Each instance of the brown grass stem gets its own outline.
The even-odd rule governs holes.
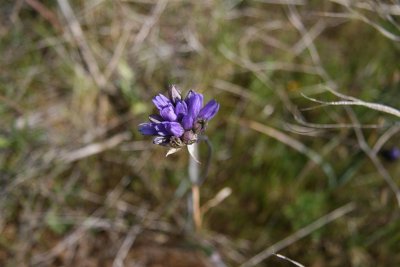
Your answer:
[[[193,212],[193,214],[192,214],[196,232],[200,232],[201,231],[202,223],[202,217],[200,207],[200,193],[199,186],[197,185],[193,185],[192,188],[192,202],[193,208],[192,206]]]

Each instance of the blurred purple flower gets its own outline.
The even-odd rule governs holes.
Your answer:
[[[219,109],[219,104],[214,100],[209,101],[203,108],[203,95],[192,90],[191,89],[184,100],[180,92],[174,84],[169,89],[169,97],[159,94],[153,98],[153,102],[159,111],[159,114],[149,115],[150,122],[139,124],[139,131],[144,135],[156,136],[153,142],[155,144],[177,148],[192,144],[198,141],[198,136],[202,134],[206,128],[207,122],[215,116]]]
[[[381,155],[388,161],[394,161],[400,158],[400,149],[397,147],[391,147],[393,148],[383,150],[381,151]]]

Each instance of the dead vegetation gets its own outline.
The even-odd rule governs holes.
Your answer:
[[[379,153],[382,149],[396,146],[399,132],[398,88],[400,84],[399,55],[399,4],[395,1],[258,1],[102,0],[59,0],[55,1],[18,0],[4,2],[0,11],[0,74],[0,266],[218,266],[273,266],[302,264],[310,266],[395,266],[400,263],[397,245],[399,241],[399,168],[397,163],[384,162]],[[164,149],[154,146],[137,132],[136,127],[152,109],[151,98],[172,83],[177,83],[184,89],[195,88],[221,103],[221,111],[209,130],[215,153],[208,177],[202,188],[204,230],[201,235],[193,235],[188,229],[186,207],[188,155],[182,153],[166,159]],[[273,257],[278,252],[285,257]]]

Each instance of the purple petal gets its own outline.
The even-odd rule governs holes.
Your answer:
[[[175,109],[175,113],[177,116],[179,121],[180,120],[184,117],[183,116],[187,114],[188,110],[186,103],[183,101],[178,101],[176,104]]]
[[[190,114],[186,114],[188,115],[183,116],[182,123],[182,125],[185,130],[189,130],[193,128],[194,119]]]
[[[155,128],[156,124],[154,123],[143,123],[139,125],[139,131],[144,135],[157,135],[157,130]]]
[[[201,109],[198,115],[198,117],[202,119],[209,120],[213,118],[215,116],[219,109],[219,105],[215,100],[211,100]]]
[[[170,134],[168,130],[166,128],[164,124],[165,123],[167,122],[162,122],[160,123],[156,123],[154,127],[157,133],[156,135],[161,136],[169,136]]]
[[[194,119],[196,118],[203,104],[203,95],[190,90],[185,100],[186,103],[188,108],[188,112],[193,118]]]
[[[162,122],[154,125],[154,127],[156,131],[156,135],[164,137],[173,135],[179,137],[184,133],[184,130],[181,125],[177,122]]]
[[[393,148],[381,151],[381,155],[387,160],[390,161],[394,161],[400,158],[400,152],[399,148],[395,147]]]
[[[160,112],[160,114],[164,120],[169,121],[176,121],[177,117],[177,115],[176,115],[173,107],[172,104],[169,104],[169,105],[163,108]]]
[[[152,99],[152,100],[154,104],[160,111],[165,107],[172,104],[171,103],[170,100],[165,96],[161,94],[159,94]]]
[[[176,122],[164,122],[165,128],[168,132],[177,137],[183,136],[184,130],[180,124]]]
[[[203,101],[203,97],[202,95],[191,90],[190,90],[185,100],[188,110],[187,114],[182,118],[182,124],[185,130],[189,130],[193,128],[193,124],[196,119],[199,112],[202,106]]]

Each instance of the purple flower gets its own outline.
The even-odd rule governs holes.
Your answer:
[[[400,158],[400,149],[397,147],[391,147],[393,148],[383,150],[381,151],[381,155],[388,161],[395,161]]]
[[[169,97],[159,94],[153,98],[153,102],[159,111],[159,114],[154,114],[149,116],[150,122],[139,124],[139,131],[144,135],[156,136],[153,142],[155,144],[177,148],[192,144],[198,141],[198,136],[204,133],[208,121],[215,116],[219,109],[219,104],[214,100],[209,101],[203,108],[203,95],[192,90],[190,90],[185,99],[182,99],[181,93],[175,85],[172,85],[169,90]]]

